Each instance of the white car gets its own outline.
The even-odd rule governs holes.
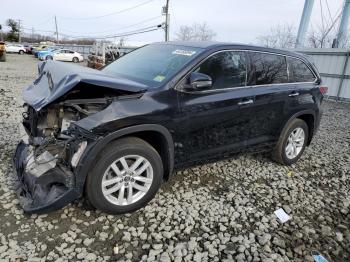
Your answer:
[[[79,53],[71,50],[65,49],[58,49],[60,50],[56,50],[51,54],[53,55],[47,55],[46,59],[52,59],[58,61],[70,61],[76,63],[84,61],[84,60],[83,56]]]
[[[24,54],[26,51],[24,46],[19,44],[5,44],[5,49],[7,53],[13,53]]]

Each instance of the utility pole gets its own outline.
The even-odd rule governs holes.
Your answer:
[[[34,27],[32,27],[32,33],[31,38],[33,42],[34,36]]]
[[[299,26],[296,42],[296,47],[300,47],[304,46],[305,41],[306,37],[307,30],[309,25],[311,15],[314,2],[314,0],[305,0],[303,11]]]
[[[18,28],[19,26],[18,31],[18,42],[21,43],[21,21],[19,18],[18,23]]]
[[[169,6],[169,0],[166,0],[166,4],[163,8],[163,15],[165,15],[165,24],[164,28],[165,32],[165,41],[169,41],[169,25],[170,21]]]
[[[344,0],[344,4],[342,12],[341,20],[339,26],[337,35],[333,42],[332,47],[335,48],[342,47],[346,39],[347,33],[348,24],[350,15],[350,0]]]
[[[56,39],[58,45],[59,42],[58,29],[56,15],[55,16],[55,20],[56,34]]]

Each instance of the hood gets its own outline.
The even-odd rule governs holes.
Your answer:
[[[94,86],[97,88],[102,87],[109,88],[114,90],[123,91],[134,93],[143,92],[147,90],[147,86],[141,83],[127,79],[108,75],[98,70],[73,64],[63,62],[51,61],[50,60],[38,64],[39,75],[37,79],[23,91],[23,100],[37,111],[56,100],[75,88],[79,84],[83,83]]]

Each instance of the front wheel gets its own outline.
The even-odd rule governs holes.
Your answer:
[[[19,52],[20,55],[23,55],[24,53],[23,49],[22,51],[21,49]]]
[[[277,162],[286,165],[290,165],[296,162],[300,158],[304,151],[308,140],[309,130],[307,124],[302,120],[297,118],[293,119],[283,131],[276,146],[273,151],[272,158]]]
[[[100,153],[95,166],[88,175],[85,187],[85,194],[89,202],[96,208],[111,214],[121,214],[131,212],[143,207],[154,197],[161,185],[163,174],[163,166],[161,158],[156,150],[149,144],[143,140],[135,137],[126,137],[112,143]]]
[[[54,58],[51,56],[46,56],[45,60],[52,60]]]
[[[78,63],[79,61],[80,60],[76,57],[74,57],[72,61],[75,63]]]

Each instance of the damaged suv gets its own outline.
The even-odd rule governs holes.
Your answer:
[[[117,214],[134,211],[146,205],[155,195],[162,183],[175,170],[224,158],[246,150],[270,150],[275,161],[289,166],[298,160],[316,132],[320,119],[320,105],[327,88],[321,85],[321,79],[314,66],[303,55],[285,51],[245,45],[201,42],[197,43],[168,42],[151,44],[133,51],[100,70],[52,61],[44,62],[38,65],[39,76],[23,93],[24,102],[23,125],[25,133],[15,152],[14,163],[20,183],[18,191],[20,202],[26,212],[37,213],[48,212],[62,207],[83,195],[95,207],[108,213]]]

